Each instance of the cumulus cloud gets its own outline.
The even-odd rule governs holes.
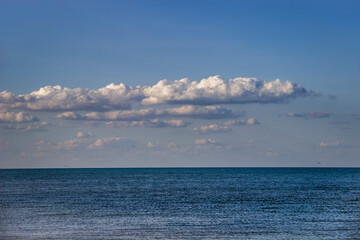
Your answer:
[[[25,112],[21,112],[15,113],[17,112],[11,112],[1,111],[0,114],[0,123],[14,123],[33,122],[38,121],[40,120],[36,117]]]
[[[329,117],[334,114],[333,113],[323,112],[314,112],[298,113],[288,112],[290,113],[286,113],[285,116],[289,117],[304,118],[308,119],[325,118]]]
[[[196,134],[204,134],[213,133],[228,132],[232,130],[230,127],[231,126],[249,125],[253,125],[260,124],[257,119],[252,118],[250,118],[246,120],[240,120],[238,119],[234,120],[230,120],[223,122],[222,122],[219,124],[213,124],[206,126],[202,126],[198,128],[193,128],[193,133]]]
[[[13,109],[20,109],[44,111],[85,110],[104,111],[118,109],[129,109],[132,102],[142,100],[142,91],[141,87],[129,87],[122,83],[118,85],[112,83],[103,88],[97,90],[93,90],[78,88],[72,89],[59,86],[48,86],[41,88],[38,90],[25,95],[15,95],[12,93],[6,91],[0,92],[0,105],[2,108]]]
[[[112,147],[116,147],[125,142],[126,142],[126,139],[122,137],[112,137],[108,138],[103,138],[97,139],[94,143],[89,145],[88,148],[89,149],[99,149]]]
[[[57,115],[56,118],[60,119],[75,120],[87,120],[110,121],[138,121],[148,119],[163,117],[186,117],[193,118],[212,119],[231,118],[235,118],[244,115],[244,112],[233,113],[231,109],[223,107],[217,106],[209,106],[203,107],[188,105],[179,107],[164,109],[155,109],[151,108],[136,110],[113,111],[105,112],[95,112],[85,113],[81,114],[72,112],[65,112]]]
[[[203,79],[199,82],[190,80],[186,78],[174,81],[162,80],[155,85],[146,87],[143,88],[144,96],[145,97],[142,101],[142,104],[174,103],[200,105],[231,103],[269,103],[284,102],[289,99],[301,96],[314,95],[314,92],[311,91],[304,88],[300,85],[288,81],[282,82],[278,79],[268,82],[253,78],[242,78],[240,77],[226,81],[217,75]]]
[[[136,103],[140,103],[144,105],[168,103],[175,104],[207,105],[231,103],[275,103],[284,102],[297,97],[315,95],[313,91],[305,89],[301,85],[287,81],[281,81],[278,79],[269,82],[260,80],[255,78],[243,78],[239,77],[226,81],[218,75],[203,79],[199,82],[190,80],[186,78],[174,81],[162,80],[152,86],[127,86],[123,83],[117,84],[112,83],[102,88],[96,90],[92,90],[85,88],[77,88],[73,89],[59,86],[49,86],[43,87],[36,91],[23,95],[17,95],[6,91],[0,92],[0,108],[5,109],[13,109],[39,111],[106,111],[126,109],[130,109],[132,104]]]

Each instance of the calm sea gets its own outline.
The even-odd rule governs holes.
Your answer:
[[[0,170],[0,239],[360,239],[360,169],[280,168],[175,168],[171,169],[52,169],[30,170]]]

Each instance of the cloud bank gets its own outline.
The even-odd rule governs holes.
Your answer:
[[[113,121],[105,122],[105,126],[110,127],[136,127],[136,126],[152,128],[161,128],[165,127],[180,128],[188,126],[190,123],[186,121],[181,119],[165,120],[153,119],[149,119],[151,120],[139,121],[123,121],[119,122],[117,121]]]
[[[239,77],[226,81],[217,75],[197,81],[191,81],[186,78],[174,81],[162,80],[152,86],[127,86],[123,83],[117,84],[112,83],[102,88],[96,90],[92,90],[85,88],[78,88],[72,89],[59,86],[49,86],[43,87],[36,91],[23,95],[17,95],[6,91],[0,92],[0,108],[5,109],[12,109],[36,111],[106,111],[131,109],[132,104],[139,103],[143,105],[164,104],[178,104],[207,105],[236,103],[240,104],[245,103],[277,103],[286,102],[297,97],[302,97],[316,94],[313,91],[306,89],[300,85],[289,81],[282,82],[278,79],[269,82],[253,78],[245,78]]]
[[[73,112],[65,112],[57,115],[56,118],[60,119],[75,120],[87,120],[110,121],[138,121],[146,119],[151,119],[161,117],[187,117],[192,118],[211,119],[234,118],[244,115],[244,112],[233,113],[231,109],[217,106],[209,106],[203,107],[187,105],[182,107],[163,109],[155,109],[151,108],[136,110],[113,111],[105,112],[93,112],[81,114]]]

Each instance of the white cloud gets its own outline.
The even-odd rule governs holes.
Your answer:
[[[25,112],[21,112],[15,113],[17,112],[11,112],[1,111],[0,114],[0,123],[14,123],[33,122],[38,121],[40,120],[36,117]]]
[[[60,119],[75,120],[87,120],[110,121],[138,121],[155,118],[162,117],[186,117],[193,118],[212,119],[231,118],[235,118],[244,115],[244,112],[233,113],[231,109],[223,107],[217,106],[209,106],[203,107],[188,105],[183,106],[179,107],[164,109],[155,109],[151,108],[136,110],[113,111],[105,112],[93,112],[81,114],[76,113],[72,112],[65,112],[57,115],[56,118]]]
[[[126,109],[130,108],[131,103],[135,101],[140,101],[142,98],[142,91],[140,87],[129,87],[122,83],[118,85],[112,83],[103,88],[97,90],[93,90],[78,88],[72,89],[59,86],[48,86],[41,88],[38,90],[25,95],[15,95],[6,91],[0,92],[0,99],[1,107],[11,109],[20,109],[44,111],[83,110],[90,110],[103,111],[117,109]]]
[[[259,80],[255,78],[237,78],[226,81],[219,76],[212,76],[198,82],[190,80],[186,78],[174,81],[162,80],[152,86],[137,86],[135,87],[127,86],[123,83],[117,84],[112,83],[102,88],[96,90],[92,90],[85,88],[78,88],[72,89],[59,86],[49,86],[43,87],[36,91],[23,95],[17,95],[6,91],[0,92],[0,108],[5,109],[14,109],[40,111],[106,111],[124,109],[130,109],[133,103],[141,103],[145,105],[166,103],[200,105],[206,105],[232,103],[271,103],[286,102],[287,100],[302,96],[314,95],[315,93],[289,81],[282,82],[278,79],[270,82]]]
[[[326,118],[332,116],[330,115],[334,115],[332,113],[324,112],[315,112],[297,113],[289,112],[284,115],[288,117],[304,118],[309,119],[322,118]]]
[[[283,102],[291,98],[295,98],[301,96],[313,95],[314,93],[304,88],[300,85],[288,81],[282,82],[278,79],[270,82],[262,81],[255,78],[237,78],[226,81],[217,75],[202,80],[199,82],[190,80],[186,78],[174,81],[163,80],[159,81],[156,85],[144,87],[143,91],[145,97],[142,101],[143,104],[175,103],[200,104],[244,103],[256,103]]]

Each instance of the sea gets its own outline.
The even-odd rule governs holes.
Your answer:
[[[40,169],[0,170],[0,239],[162,239],[343,239],[360,239],[360,168],[354,168],[139,168],[127,169],[123,168],[99,169]]]

